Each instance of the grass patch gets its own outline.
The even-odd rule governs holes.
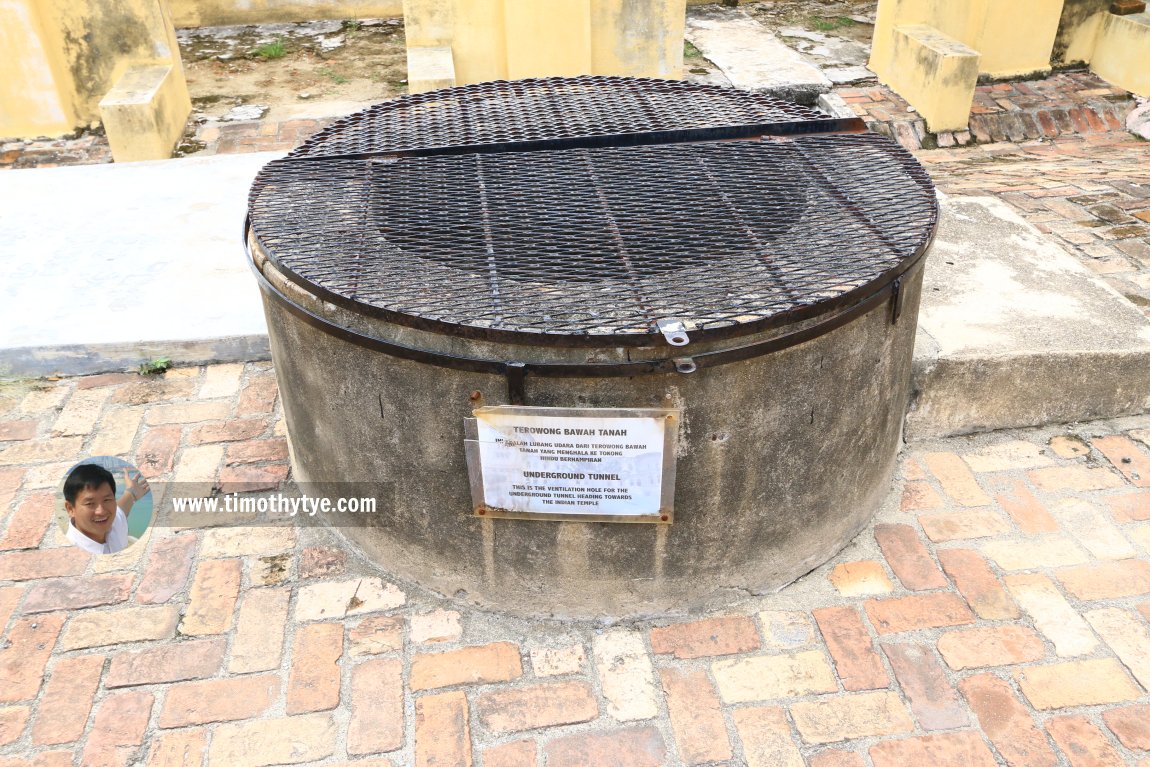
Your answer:
[[[316,70],[319,75],[327,78],[337,85],[341,85],[349,82],[348,78],[329,68],[324,67]]]
[[[684,49],[683,54],[685,59],[703,59],[704,57],[700,50],[698,48],[688,41],[684,40]]]
[[[138,373],[145,376],[160,375],[170,368],[172,364],[170,358],[164,357],[159,357],[147,362],[141,363],[138,369]]]
[[[815,30],[826,32],[852,26],[856,23],[852,19],[843,16],[831,17],[811,16],[810,21]]]
[[[282,40],[277,40],[257,46],[253,51],[253,56],[266,60],[279,59],[286,55],[286,48]]]

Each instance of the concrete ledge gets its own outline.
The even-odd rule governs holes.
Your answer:
[[[1150,319],[1071,256],[1017,216],[1009,206],[995,198],[944,198],[939,231],[926,268],[914,366],[914,397],[907,421],[907,435],[916,438],[1088,420],[1134,414],[1150,410]]]
[[[408,89],[410,93],[418,93],[456,86],[456,78],[452,50],[449,46],[407,47]]]
[[[102,120],[115,162],[123,162],[168,159],[179,142],[191,109],[191,102],[182,72],[172,65],[150,65],[130,67],[100,102],[99,107]]]
[[[1121,16],[1108,13],[1103,16],[1093,56],[1090,63],[1092,70],[1105,80],[1140,96],[1150,98],[1150,13],[1141,13]]]
[[[879,77],[918,110],[932,132],[961,130],[966,129],[979,72],[980,53],[927,25],[907,25],[894,28],[890,60],[884,71],[877,71]]]
[[[144,363],[166,356],[178,366],[263,360],[271,359],[269,341],[267,335],[250,335],[240,337],[194,340],[150,341],[81,345],[63,345],[41,348],[30,347],[11,349],[0,349],[0,378],[36,378],[57,375],[83,375],[134,370]]]
[[[767,93],[802,104],[814,105],[821,94],[831,91],[832,83],[822,72],[799,53],[783,43],[765,27],[744,11],[710,6],[700,6],[689,9],[686,22],[686,38],[725,74],[733,86],[739,89]]]

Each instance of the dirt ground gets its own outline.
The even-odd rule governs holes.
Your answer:
[[[777,30],[786,27],[800,27],[807,30],[858,42],[869,46],[873,32],[873,25],[877,4],[876,0],[776,0],[775,2],[739,3],[743,8],[769,28]]]
[[[363,19],[355,20],[191,29],[179,31],[181,52],[197,121],[266,119],[279,120],[347,114],[373,103],[406,93],[406,59],[401,19]],[[869,45],[876,0],[777,0],[773,2],[741,3],[741,7],[772,29],[796,27]],[[715,68],[688,45],[685,50],[684,71],[686,78],[707,81]]]
[[[193,29],[179,31],[181,52],[196,119],[286,119],[324,116],[355,111],[367,105],[406,93],[406,59],[403,29],[401,19],[366,19],[358,20]],[[238,106],[250,109],[234,111]]]

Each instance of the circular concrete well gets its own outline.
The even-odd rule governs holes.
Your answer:
[[[646,615],[701,607],[779,588],[827,560],[866,524],[889,491],[908,394],[923,259],[938,213],[930,181],[911,156],[888,139],[864,133],[861,125],[757,94],[658,80],[575,78],[485,84],[405,97],[345,118],[260,173],[251,191],[247,242],[263,295],[297,479],[337,493],[351,483],[372,483],[380,509],[339,532],[383,569],[442,593],[515,614],[576,617]]]

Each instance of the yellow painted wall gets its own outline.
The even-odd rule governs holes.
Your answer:
[[[894,31],[897,26],[928,25],[945,34],[969,45],[967,40],[973,37],[981,16],[982,0],[880,0],[877,8],[875,28],[872,43],[871,68],[877,71],[889,71],[893,61],[895,35]]]
[[[393,17],[402,15],[402,0],[304,0],[169,0],[175,26],[180,28],[299,21]]]
[[[930,26],[981,53],[981,74],[997,77],[1007,77],[1049,69],[1051,52],[1059,26],[1063,0],[879,0],[872,46],[871,67],[882,78],[893,66],[894,29],[899,26],[920,24]]]
[[[1058,32],[1054,44],[1051,60],[1054,65],[1088,64],[1092,58],[1100,24],[1108,10],[1111,0],[1064,0]]]
[[[504,13],[508,76],[513,79],[553,75],[558,76],[572,76],[592,73],[590,5],[589,0],[550,0],[544,3],[537,0],[504,0]]]
[[[60,49],[63,42],[42,24],[42,5],[34,0],[0,0],[0,138],[31,137],[43,135],[55,136],[70,132],[78,125],[72,81]]]
[[[508,52],[505,44],[506,26],[503,0],[468,0],[455,3],[453,35],[444,42],[452,48],[457,83],[462,84],[508,78]]]
[[[1150,13],[1120,16],[1107,13],[1102,20],[1090,68],[1105,80],[1140,96],[1150,98]]]
[[[1011,0],[1007,2],[991,2],[987,0],[981,29],[972,41],[963,41],[981,53],[981,73],[996,77],[1010,77],[1050,70],[1052,52],[1059,26],[1063,0]]]
[[[404,14],[403,0],[298,0],[169,0],[175,26],[179,28],[328,19],[343,19],[397,17]],[[721,0],[686,0],[686,5],[717,4]],[[615,5],[642,7],[643,3],[629,3],[625,0],[610,0]],[[540,4],[546,4],[548,0],[539,0]],[[475,4],[481,6],[484,0]]]
[[[7,137],[58,136],[100,120],[99,102],[130,67],[151,64],[172,65],[173,75],[183,84],[183,72],[174,30],[164,0],[0,0],[0,135]]]
[[[118,81],[116,85],[99,104],[102,118],[115,162],[128,162],[169,158],[182,136],[191,105],[184,79],[178,76],[175,67],[169,63],[131,67]]]
[[[889,85],[917,109],[932,132],[963,130],[967,125],[979,68],[979,55],[973,49],[927,25],[907,25],[896,27],[892,49],[893,65]]]
[[[499,79],[600,74],[678,78],[681,74],[686,0],[460,0],[403,0],[406,39],[409,49],[450,47],[458,85]],[[409,71],[409,82],[422,81],[421,73]]]
[[[592,62],[594,72],[600,74],[623,74],[677,79],[681,77],[683,40],[685,31],[685,5],[683,1],[671,2],[664,0],[591,0]]]

